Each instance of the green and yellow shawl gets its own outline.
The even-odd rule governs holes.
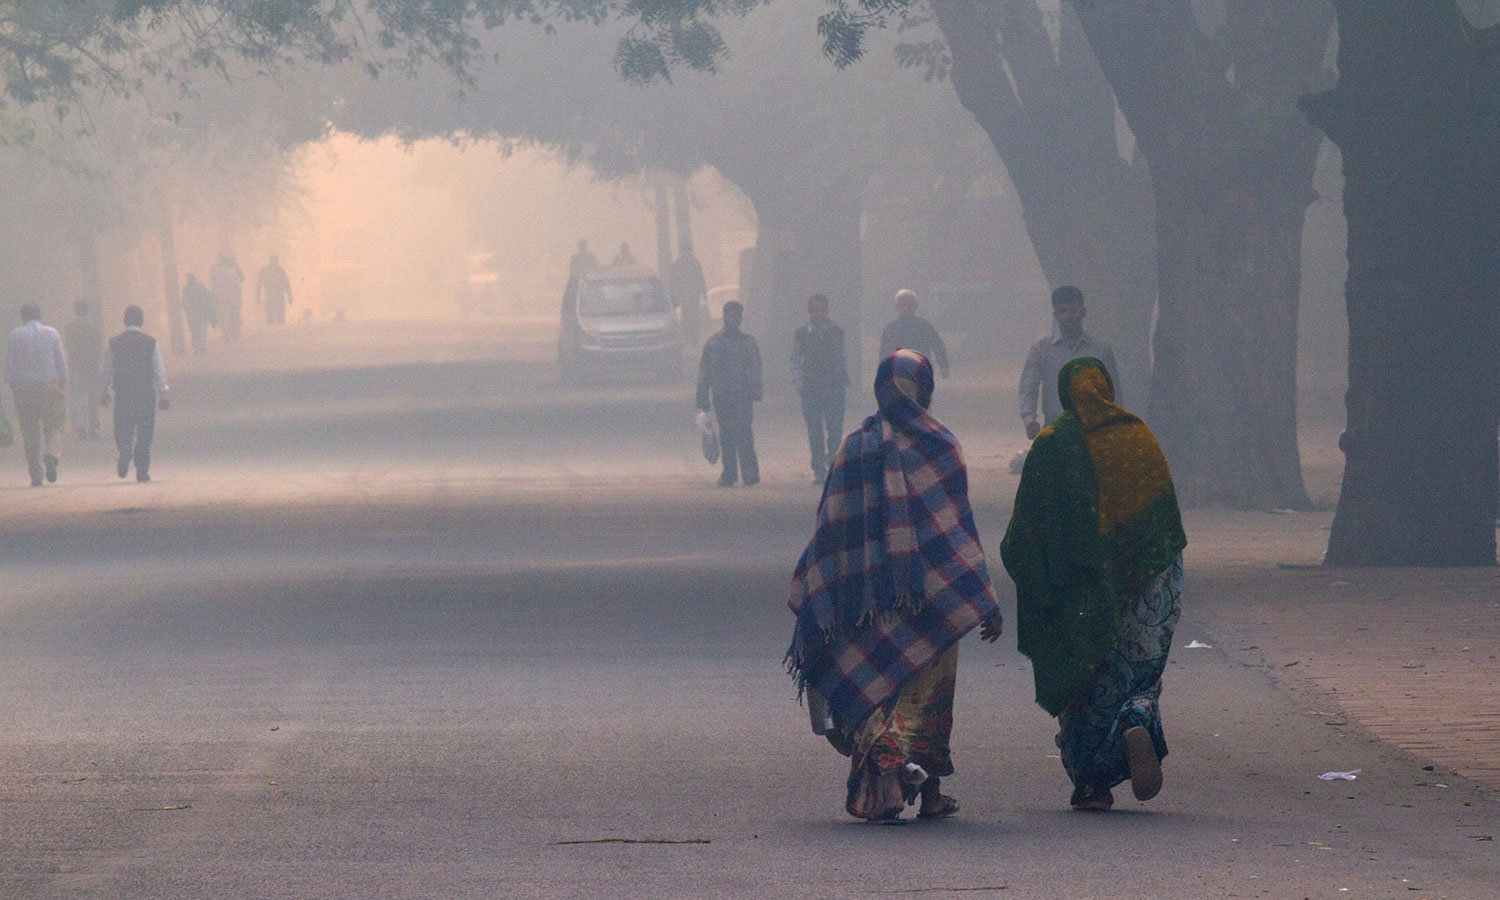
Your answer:
[[[1168,567],[1187,544],[1168,464],[1153,434],[1140,418],[1114,403],[1114,388],[1102,362],[1086,357],[1070,361],[1059,373],[1059,396],[1065,414],[1037,436],[1025,462],[1009,527],[1001,546],[1002,559],[1017,588],[1018,648],[1033,661],[1037,703],[1057,716],[1084,687],[1117,639],[1120,620],[1130,595]]]

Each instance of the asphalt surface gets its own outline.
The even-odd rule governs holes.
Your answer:
[[[162,415],[152,484],[116,481],[109,447],[70,447],[59,485],[30,490],[18,449],[0,457],[0,583],[0,898],[860,897],[887,894],[1061,898],[1500,897],[1499,816],[1494,795],[1331,715],[1326,699],[1221,650],[1183,649],[1213,631],[1216,597],[1195,603],[1194,584],[1221,585],[1223,548],[1189,561],[1187,606],[1166,680],[1167,784],[1159,799],[1138,805],[1124,787],[1111,814],[1073,814],[1048,719],[1030,700],[1030,670],[1009,635],[993,647],[969,638],[961,649],[955,732],[957,819],[892,828],[863,825],[841,812],[846,762],[811,733],[780,662],[791,630],[784,589],[816,504],[795,408],[777,400],[759,409],[764,485],[721,491],[695,449],[687,385],[558,386],[548,364],[545,329],[427,328],[418,347],[403,325],[253,332],[246,346],[174,367],[175,409]],[[938,409],[967,443],[981,534],[993,550],[1006,523],[1005,442],[988,381],[961,378],[939,389]],[[1356,782],[1318,780],[1332,769],[1362,771]],[[1009,584],[994,561],[1009,620]]]

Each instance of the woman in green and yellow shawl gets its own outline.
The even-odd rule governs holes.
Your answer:
[[[1065,414],[1038,435],[1026,459],[1009,528],[1001,546],[1003,562],[1017,586],[1018,648],[1033,661],[1037,703],[1059,719],[1058,745],[1065,770],[1075,786],[1071,802],[1076,810],[1104,810],[1113,804],[1111,789],[1128,778],[1137,799],[1150,799],[1161,789],[1161,760],[1167,753],[1158,707],[1160,681],[1179,611],[1185,538],[1168,464],[1153,434],[1138,417],[1114,403],[1114,388],[1102,361],[1081,357],[1064,366],[1059,376],[1059,395]]]

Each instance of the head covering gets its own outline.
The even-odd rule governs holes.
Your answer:
[[[786,662],[800,689],[813,689],[827,699],[836,724],[846,732],[853,732],[875,708],[899,692],[909,680],[975,626],[998,611],[968,500],[966,471],[956,437],[927,411],[934,383],[931,363],[918,352],[902,349],[882,361],[874,387],[880,410],[849,436],[833,459],[818,510],[815,534],[796,567],[788,602],[798,621]]]
[[[1026,459],[1009,528],[1001,546],[1002,559],[1017,588],[1017,631],[1020,650],[1032,659],[1037,702],[1056,716],[1088,681],[1117,638],[1122,613],[1130,595],[1169,567],[1187,544],[1168,464],[1153,434],[1140,418],[1114,403],[1114,388],[1102,361],[1085,356],[1065,364],[1059,375],[1059,396],[1065,414],[1038,435]]]

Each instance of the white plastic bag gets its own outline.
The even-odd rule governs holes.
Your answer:
[[[717,463],[720,457],[720,441],[716,425],[710,417],[708,412],[699,410],[695,420],[700,432],[702,453],[707,462],[711,464]]]

